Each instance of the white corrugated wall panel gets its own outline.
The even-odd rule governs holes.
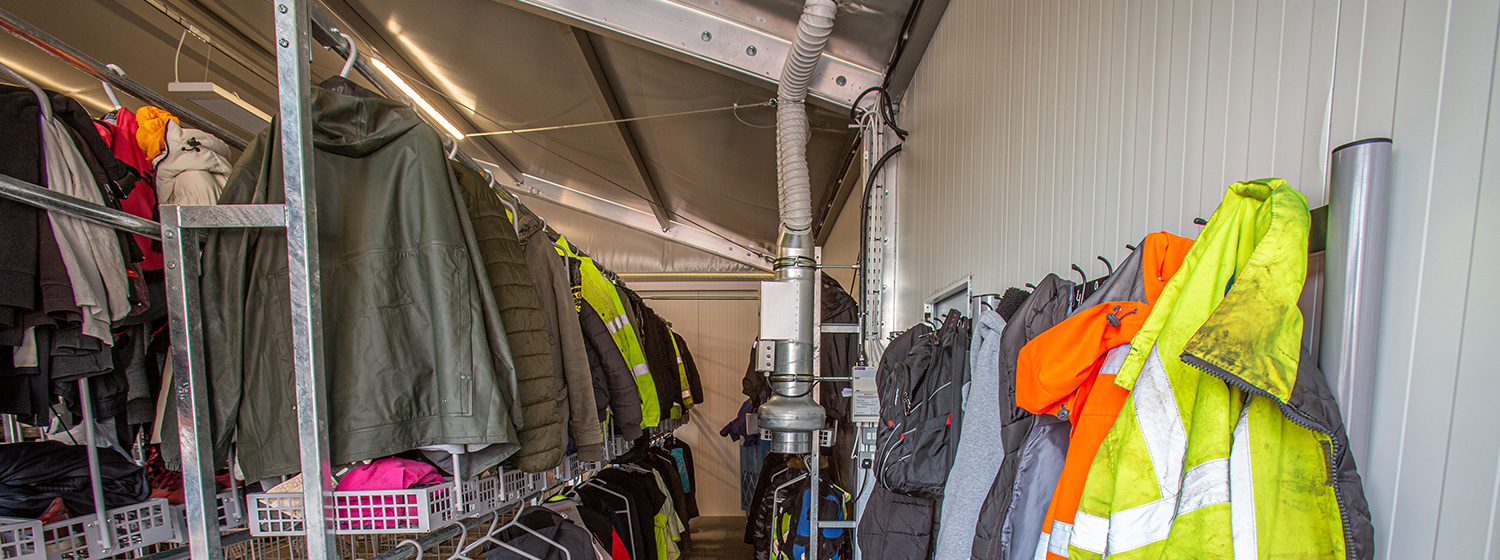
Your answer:
[[[961,275],[975,273],[977,290],[992,291],[1034,280],[1050,271],[1076,278],[1069,265],[1077,263],[1093,277],[1105,271],[1096,254],[1118,262],[1127,243],[1134,243],[1148,231],[1166,229],[1194,235],[1193,218],[1210,214],[1226,185],[1236,179],[1280,176],[1299,186],[1316,206],[1325,199],[1323,150],[1338,10],[1333,2],[1289,2],[1153,0],[1130,2],[959,1],[953,2],[904,103],[901,122],[913,132],[901,160],[899,322],[915,321],[923,298]]]
[[[1378,361],[1372,441],[1361,469],[1376,520],[1378,558],[1500,557],[1494,538],[1500,519],[1500,422],[1495,422],[1493,399],[1500,394],[1500,366],[1480,352],[1500,335],[1495,318],[1500,302],[1481,282],[1500,277],[1500,227],[1493,218],[1500,209],[1500,156],[1496,50],[1500,0],[1137,0],[1127,1],[953,0],[903,104],[899,122],[912,132],[899,161],[897,329],[919,320],[921,299],[965,274],[973,274],[976,289],[985,293],[1034,281],[1049,272],[1076,279],[1068,267],[1076,262],[1093,277],[1105,272],[1095,254],[1119,262],[1128,244],[1160,228],[1195,237],[1194,217],[1211,215],[1229,182],[1271,176],[1286,178],[1316,206],[1326,203],[1326,161],[1329,148],[1372,135],[1394,137],[1393,188]]]

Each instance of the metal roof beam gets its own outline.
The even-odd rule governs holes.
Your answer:
[[[557,204],[671,241],[765,271],[773,270],[766,249],[754,243],[727,235],[716,234],[686,223],[672,222],[672,227],[665,231],[661,229],[652,213],[608,199],[576,190],[551,181],[527,174],[523,185],[516,186],[510,191]],[[480,165],[495,170],[488,163],[480,161]]]
[[[659,50],[707,66],[754,78],[773,86],[778,82],[786,58],[791,48],[791,40],[688,5],[666,0],[500,0],[569,25],[645,43]],[[865,67],[831,53],[824,53],[812,78],[809,94],[817,100],[848,109],[859,93],[870,87],[881,85],[883,78],[881,70]]]
[[[423,74],[413,65],[376,29],[368,24],[360,13],[349,2],[344,2],[344,6],[356,15],[352,18],[341,18],[353,26],[363,26],[363,29],[349,30],[352,35],[355,31],[376,51],[386,53],[380,57],[388,66],[410,68],[415,75]],[[337,34],[338,23],[316,1],[309,6],[312,38],[319,43],[332,50],[341,57],[348,57],[350,50],[344,39]],[[369,54],[361,50],[355,68],[388,97],[415,106],[399,89],[369,63]],[[473,147],[491,152],[489,156],[497,158],[495,170],[519,185],[523,180],[523,173],[510,155],[491,142],[480,143],[476,142]],[[467,124],[473,128],[467,113],[444,97],[429,98],[431,103],[446,105],[458,116],[453,120],[456,126]],[[422,84],[411,84],[418,88]]]
[[[596,99],[612,120],[617,121],[627,118],[622,109],[617,95],[601,63],[598,51],[588,31],[565,25],[563,30],[575,40],[596,94]],[[646,187],[650,196],[651,208],[663,232],[671,228],[671,212],[659,185],[651,174],[628,122],[616,122],[608,126],[615,130],[630,156],[636,176]]]

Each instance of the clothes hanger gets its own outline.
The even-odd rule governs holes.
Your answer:
[[[627,504],[627,509],[623,510],[613,510],[626,522],[626,529],[630,532],[629,537],[631,541],[631,550],[640,550],[639,543],[635,542],[635,537],[633,521],[629,513],[628,505],[631,504],[631,500],[627,497],[598,483],[596,479],[591,478],[578,486],[581,487],[590,487],[619,498],[622,501]],[[572,490],[575,497],[577,488]]]
[[[349,48],[349,55],[346,59],[345,63],[339,74],[340,77],[347,78],[357,59],[359,54],[357,44],[352,37],[347,34],[340,32],[339,34],[345,41]]]
[[[495,527],[501,517],[497,513],[492,519],[489,527],[483,536],[466,546],[464,544],[468,536],[466,532],[460,532],[461,537],[453,555],[449,556],[447,560],[475,560],[467,555],[484,544],[490,544],[510,551],[529,560],[543,560],[508,543],[495,538],[494,535],[511,525],[508,522],[505,526]],[[418,556],[415,560],[421,560],[420,548],[418,548]]]
[[[511,527],[516,527],[536,537],[551,546],[556,548],[562,552],[564,560],[572,560],[570,551],[565,547],[556,541],[544,535],[521,522],[519,515],[498,529],[498,531],[503,531]],[[504,547],[530,558],[535,558],[535,557],[520,550],[509,544],[503,544]],[[491,533],[484,538],[494,541],[499,544],[500,541],[493,539],[493,533]]]
[[[48,121],[52,120],[53,116],[52,108],[44,91],[36,84],[23,76],[5,64],[0,63],[0,70],[17,81],[17,83],[26,87],[36,96],[43,118]]]

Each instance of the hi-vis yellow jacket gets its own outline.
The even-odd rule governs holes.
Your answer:
[[[1367,507],[1332,393],[1312,360],[1301,351],[1303,319],[1296,305],[1305,279],[1310,218],[1305,197],[1278,178],[1233,184],[1135,338],[1115,382],[1132,392],[1095,459],[1083,491],[1069,547],[1070,558],[1254,558],[1347,559],[1371,557],[1373,540]]]
[[[642,428],[659,426],[663,412],[658,403],[655,383],[650,373],[642,346],[621,300],[617,289],[603,274],[591,258],[564,247],[570,257],[579,258],[582,280],[582,296],[601,316],[631,371],[635,379],[642,403]]]

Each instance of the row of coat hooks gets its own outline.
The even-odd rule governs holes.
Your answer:
[[[1104,263],[1106,267],[1106,274],[1093,280],[1089,280],[1085,271],[1075,263],[1070,266],[1072,271],[1077,273],[1083,281],[1075,286],[1075,303],[1080,303],[1112,276],[1113,272],[1113,265],[1108,259],[1101,255],[1097,255],[1096,259]],[[1207,226],[1208,220],[1202,217],[1195,217],[1191,223],[1198,226]],[[1133,252],[1138,248],[1131,244],[1124,244],[1125,248]],[[1036,289],[1035,283],[1028,283],[1024,285],[1029,289]]]

